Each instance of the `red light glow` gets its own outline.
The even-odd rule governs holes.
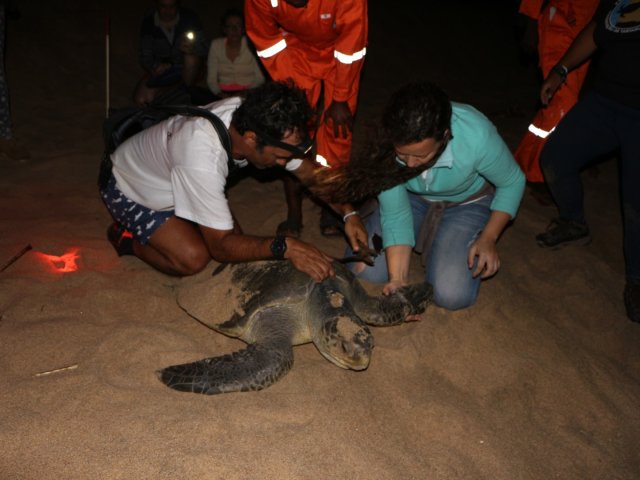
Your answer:
[[[66,273],[78,271],[78,267],[76,260],[81,257],[78,254],[80,248],[72,248],[62,255],[60,256],[50,255],[40,252],[35,252],[42,261],[48,264],[53,271],[59,273]]]

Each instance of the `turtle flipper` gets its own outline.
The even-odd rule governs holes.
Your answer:
[[[158,372],[159,379],[168,386],[177,390],[210,395],[222,393],[241,391],[260,390],[273,384],[283,376],[291,369],[293,362],[293,353],[291,345],[287,343],[281,342],[276,345],[249,344],[246,349],[221,356],[208,358],[191,363],[171,366],[163,369]]]
[[[433,288],[429,283],[423,282],[402,287],[397,289],[393,294],[386,296],[380,296],[375,298],[363,305],[358,305],[357,312],[367,324],[375,326],[388,326],[400,324],[406,320],[407,316],[423,313],[433,297]]]

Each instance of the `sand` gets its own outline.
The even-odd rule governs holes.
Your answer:
[[[537,248],[534,238],[556,213],[526,193],[517,218],[498,243],[503,265],[498,275],[483,284],[477,305],[454,313],[431,305],[420,321],[387,328],[373,328],[376,344],[370,367],[364,372],[343,371],[326,361],[311,344],[295,347],[295,367],[279,382],[264,391],[207,397],[168,390],[154,375],[159,368],[237,350],[245,344],[216,333],[185,314],[176,303],[176,292],[183,280],[160,274],[133,257],[118,258],[104,236],[110,219],[97,194],[96,175],[102,148],[101,123],[105,115],[105,14],[110,14],[110,105],[126,106],[139,73],[135,50],[140,19],[150,2],[23,1],[21,19],[9,22],[7,67],[16,133],[31,150],[31,162],[21,165],[0,156],[0,266],[30,244],[33,248],[0,273],[0,479],[534,479],[640,479],[640,326],[627,320],[622,301],[624,281],[616,163],[613,158],[585,172],[588,217],[594,238],[590,246],[548,251]],[[484,11],[479,7],[489,1],[409,2],[403,10],[377,0],[370,3],[370,42],[362,84],[355,147],[361,147],[389,93],[409,79],[426,78],[438,82],[453,99],[473,104],[492,118],[510,147],[515,148],[535,110],[538,85],[535,66],[521,63],[513,35],[515,2],[497,2]],[[248,178],[240,180],[229,192],[232,204],[246,232],[270,235],[285,213],[281,182]],[[306,200],[304,238],[334,255],[342,255],[343,240],[319,235],[317,206]],[[217,34],[220,14],[229,3],[184,0],[206,20],[209,34]],[[419,257],[414,258],[413,277],[420,280]]]

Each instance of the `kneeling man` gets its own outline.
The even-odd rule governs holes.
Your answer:
[[[225,192],[225,186],[230,167],[252,165],[259,168],[285,167],[313,191],[314,173],[319,166],[306,155],[311,145],[308,134],[308,127],[313,113],[303,92],[289,83],[269,82],[251,92],[244,100],[236,97],[213,103],[205,107],[220,118],[227,127],[231,142],[231,163],[216,131],[208,119],[199,117],[174,116],[135,135],[118,147],[112,155],[112,175],[106,188],[101,191],[102,197],[115,222],[109,229],[109,238],[119,255],[134,255],[164,273],[175,275],[190,275],[202,271],[212,258],[219,262],[241,262],[276,258],[291,261],[294,266],[319,282],[335,273],[331,265],[332,257],[312,245],[291,237],[264,237],[244,234],[230,210]],[[350,204],[331,205],[345,220],[345,233],[353,249],[358,250],[359,241],[366,244],[367,234],[361,220]]]

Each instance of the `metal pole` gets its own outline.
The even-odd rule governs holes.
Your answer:
[[[110,20],[107,14],[105,17],[105,63],[106,81],[105,85],[106,89],[106,107],[105,118],[108,118],[109,114],[110,104],[110,74],[109,70],[110,64]]]

